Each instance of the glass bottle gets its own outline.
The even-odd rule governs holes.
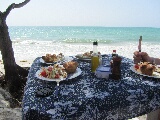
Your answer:
[[[98,44],[97,41],[95,42],[93,42],[93,52],[91,58],[91,71],[94,72],[96,71],[97,67],[98,67],[100,62],[99,57],[99,56],[97,48]]]

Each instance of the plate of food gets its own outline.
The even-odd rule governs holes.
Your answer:
[[[57,55],[55,54],[46,54],[46,55],[41,57],[40,60],[41,63],[52,64],[53,64],[63,61],[65,58],[63,54],[61,53]]]
[[[69,61],[71,62],[67,62],[62,65],[56,64],[55,63],[52,67],[51,65],[47,67],[43,67],[39,70],[36,73],[36,77],[40,79],[40,80],[53,81],[59,82],[65,80],[72,79],[80,75],[82,72],[80,68],[78,68],[78,63],[73,61]]]
[[[147,76],[147,77],[160,78],[160,65],[154,65],[148,62],[140,62],[142,63],[134,64],[129,68],[132,70],[132,71],[140,75]]]
[[[91,60],[91,58],[93,51],[89,51],[91,52],[86,52],[82,54],[76,54],[78,55],[74,56],[80,60],[84,60],[89,61]],[[100,52],[97,53],[100,54]]]

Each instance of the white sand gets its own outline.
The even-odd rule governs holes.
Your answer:
[[[62,53],[65,55],[75,55],[81,53],[83,53],[87,51],[92,51],[93,47],[91,42],[91,44],[72,44],[52,43],[44,42],[40,43],[40,42],[36,44],[13,44],[15,45],[13,46],[16,60],[18,60],[27,59],[25,60],[31,59],[31,60],[36,58],[37,56],[41,56],[46,54],[47,53],[55,53],[57,54],[61,52]],[[103,54],[111,54],[114,49],[118,51],[116,52],[120,55],[122,55],[129,58],[132,58],[133,54],[133,52],[137,50],[138,48],[137,46],[138,42],[136,43],[127,43],[119,45],[115,45],[113,43],[112,45],[102,44],[99,43],[98,47],[98,51],[99,51]],[[142,51],[148,52],[147,53],[151,56],[160,57],[160,53],[159,48],[160,45],[154,45],[146,43],[143,43],[142,46]],[[23,45],[23,47],[21,46]]]
[[[33,61],[36,57],[39,57],[46,54],[47,53],[55,53],[57,54],[61,52],[65,55],[75,55],[81,53],[83,53],[87,51],[91,51],[92,49],[92,45],[68,45],[64,44],[62,45],[58,44],[54,45],[54,43],[52,47],[43,46],[39,46],[38,44],[35,44],[34,47],[30,48],[30,45],[23,46],[24,49],[22,50],[18,50],[20,49],[19,47],[15,45],[14,48],[16,63],[23,67],[30,67]],[[21,112],[21,108],[13,108],[15,109],[10,108],[9,102],[5,100],[5,96],[10,96],[9,93],[0,88],[0,120],[7,119],[7,118],[12,120],[13,119],[20,120],[21,118],[22,113]],[[112,52],[112,50],[116,49],[118,54],[129,58],[132,59],[133,53],[136,49],[137,51],[137,46],[132,44],[129,44],[125,46],[114,46],[100,45],[98,46],[98,50],[103,54],[111,54]],[[160,56],[159,51],[159,45],[155,46],[157,45],[151,46],[153,45],[147,45],[147,44],[142,46],[143,51],[146,51],[151,56],[158,57]],[[4,73],[4,69],[3,62],[0,55],[0,71]],[[146,120],[146,115],[139,117],[131,119],[133,120]],[[150,120],[152,120],[151,118]],[[33,49],[34,48],[36,49]]]

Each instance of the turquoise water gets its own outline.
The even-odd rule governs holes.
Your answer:
[[[10,26],[9,29],[10,36],[12,41],[18,41],[16,40],[23,41],[27,40],[36,41],[50,41],[62,43],[77,43],[75,44],[82,43],[90,43],[94,41],[98,41],[99,43],[106,44],[123,44],[123,42],[127,42],[129,43],[136,42],[138,41],[140,36],[142,36],[143,42],[147,42],[155,44],[155,43],[159,43],[160,39],[160,28],[140,27],[62,27],[48,26],[28,27],[20,26],[18,27],[14,26]]]

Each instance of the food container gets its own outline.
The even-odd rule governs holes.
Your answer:
[[[95,74],[97,78],[102,78],[109,79],[109,75],[111,74],[111,68],[108,66],[100,66],[96,69]]]

